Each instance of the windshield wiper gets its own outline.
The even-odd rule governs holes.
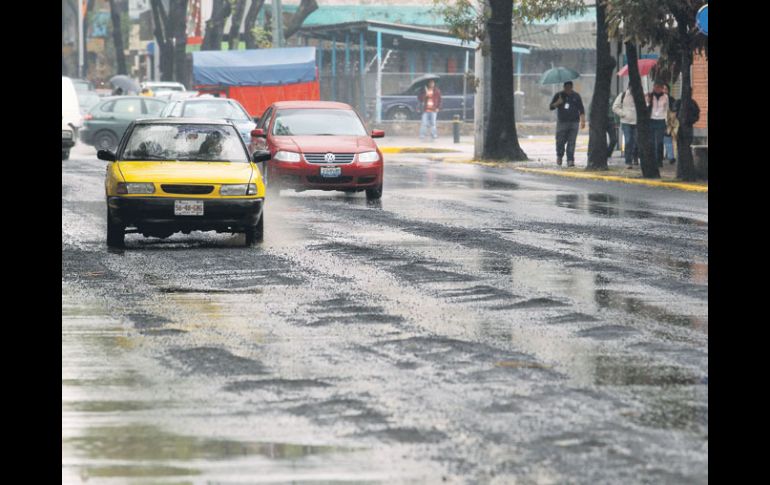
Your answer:
[[[180,158],[175,161],[181,161],[202,162],[229,162],[229,160],[215,159],[193,158]]]
[[[137,161],[150,160],[169,161],[173,161],[173,159],[172,158],[156,156],[148,155],[148,156],[136,158],[123,158],[124,161]]]

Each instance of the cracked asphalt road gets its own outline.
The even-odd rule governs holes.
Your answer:
[[[63,483],[351,483],[708,483],[708,195],[518,173],[509,170],[431,161],[418,155],[388,155],[383,200],[369,204],[361,194],[284,191],[282,197],[267,201],[264,244],[243,249],[242,236],[200,232],[161,240],[128,234],[126,250],[107,251],[103,178],[106,165],[87,148],[77,147],[62,165],[62,473]]]

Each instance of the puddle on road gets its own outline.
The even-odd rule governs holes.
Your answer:
[[[649,220],[677,225],[688,225],[708,228],[708,222],[687,217],[666,215],[627,206],[623,199],[605,193],[592,193],[587,195],[575,194],[557,194],[555,204],[559,207],[583,211],[597,216],[613,218],[620,217]]]
[[[233,289],[213,288],[189,288],[172,286],[170,287],[163,287],[158,289],[162,293],[200,294],[254,294],[263,293],[264,289],[260,287],[234,288]]]
[[[155,409],[163,406],[163,403],[158,402],[136,401],[68,401],[66,402],[62,401],[62,411],[89,413],[101,413],[124,412],[138,411]]]
[[[510,275],[513,290],[523,294],[529,293],[532,289],[554,295],[563,295],[575,301],[589,305],[593,311],[608,309],[618,310],[632,315],[651,319],[663,323],[679,326],[686,326],[708,334],[708,316],[680,314],[619,291],[607,289],[614,281],[601,273],[551,262],[526,258],[501,258],[494,254],[481,259],[480,269],[493,265],[497,269],[504,269],[503,273]],[[663,256],[660,261],[676,264],[688,274],[694,282],[707,284],[707,265],[699,262],[673,262],[671,258]],[[554,307],[563,306],[564,303],[552,298],[538,297],[526,301],[512,303],[495,308],[499,310],[521,308]],[[577,321],[589,321],[596,319],[592,316],[577,311]],[[555,323],[568,323],[571,318],[564,320],[551,320]]]
[[[594,384],[601,386],[654,386],[659,387],[700,385],[703,378],[686,369],[671,365],[663,365],[652,362],[646,362],[637,358],[614,356],[600,355],[593,358],[594,366]]]
[[[664,394],[656,393],[651,397],[646,398],[646,406],[642,412],[632,412],[627,414],[631,421],[646,427],[662,429],[675,429],[708,435],[708,408],[707,393],[697,393],[688,388],[683,388],[678,392],[669,390]]]
[[[83,466],[87,473],[93,476],[110,477],[153,476],[199,474],[201,470],[166,466],[158,462],[167,461],[228,460],[258,455],[273,460],[292,460],[314,455],[320,455],[338,452],[351,452],[356,450],[351,448],[281,443],[250,442],[187,436],[170,433],[153,426],[134,425],[136,426],[97,427],[85,429],[83,436],[67,437],[62,440],[63,455],[76,458],[85,458],[91,460],[132,461],[132,465],[110,466]]]
[[[639,299],[620,292],[606,289],[597,289],[595,292],[595,301],[600,308],[606,308],[618,310],[634,315],[652,319],[659,322],[682,327],[689,327],[695,330],[708,334],[708,317],[679,314],[670,312],[665,309],[655,305],[647,303]]]
[[[255,360],[242,357],[233,354],[227,350],[213,347],[198,347],[194,348],[180,348],[169,350],[166,354],[182,366],[186,374],[221,375],[242,375],[263,374],[268,372],[263,364]]]

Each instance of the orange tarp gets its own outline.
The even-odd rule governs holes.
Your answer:
[[[275,102],[279,101],[302,100],[320,100],[320,91],[319,82],[317,81],[276,86],[231,86],[225,89],[229,92],[228,97],[239,101],[251,116],[261,116],[265,109]]]

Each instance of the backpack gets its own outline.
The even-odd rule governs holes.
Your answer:
[[[690,107],[688,115],[688,119],[683,122],[687,125],[691,126],[698,122],[700,117],[700,110],[699,106],[695,100],[691,99]],[[681,98],[678,102],[677,111],[681,111],[682,105]]]

